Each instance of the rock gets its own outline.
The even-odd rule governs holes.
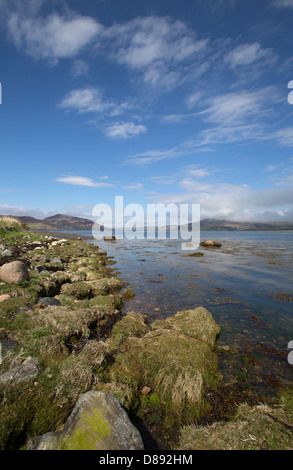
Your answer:
[[[116,239],[116,237],[114,236],[104,236],[104,240],[107,241],[115,241]]]
[[[12,369],[5,373],[0,376],[0,384],[7,385],[5,384],[14,383],[25,382],[29,381],[37,376],[38,372],[38,360],[29,356],[21,365]]]
[[[62,264],[62,260],[61,262],[60,258],[55,257],[51,259],[51,263],[56,265],[57,264],[61,265]]]
[[[147,395],[151,392],[151,388],[146,386],[144,386],[141,391],[142,396],[143,395]]]
[[[14,349],[15,347],[19,346],[19,343],[16,341],[12,339],[5,337],[1,342],[2,348],[2,352],[5,354],[10,351]]]
[[[45,255],[37,255],[37,254],[33,256],[33,260],[35,260],[37,262],[41,263],[45,263],[49,260],[48,259]]]
[[[10,283],[16,283],[30,279],[29,274],[27,267],[25,263],[21,261],[15,261],[13,262],[4,264],[0,269],[0,279],[5,282]]]
[[[7,257],[11,257],[13,254],[11,250],[10,249],[7,249],[3,250],[1,254],[3,255],[1,256]]]
[[[7,333],[5,329],[6,328],[0,328],[0,340],[2,340],[6,338],[7,338]]]
[[[7,300],[12,297],[9,296],[11,295],[5,294],[4,294],[0,296],[0,303],[5,301],[6,300]]]
[[[52,432],[29,440],[27,450],[135,450],[143,450],[144,448],[142,439],[139,432],[130,421],[126,413],[117,400],[107,393],[93,391],[84,394],[79,398],[73,411],[66,423],[63,431]]]
[[[38,265],[36,266],[35,266],[34,270],[39,273],[41,273],[45,271],[45,268],[43,266],[39,265]]]
[[[47,307],[48,306],[61,306],[61,302],[58,300],[54,298],[46,297],[42,298],[38,301],[38,304],[41,304]]]
[[[201,241],[200,246],[207,247],[220,247],[223,245],[220,242],[209,240],[203,242],[202,243]]]

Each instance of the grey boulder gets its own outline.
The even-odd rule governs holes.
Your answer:
[[[26,382],[31,380],[35,378],[38,373],[38,360],[29,356],[20,366],[16,367],[1,375],[0,376],[0,384],[5,385],[12,383]]]
[[[13,283],[15,284],[22,281],[28,280],[30,279],[28,269],[25,263],[21,261],[12,261],[14,262],[4,264],[0,269],[0,279],[5,282],[9,283]]]

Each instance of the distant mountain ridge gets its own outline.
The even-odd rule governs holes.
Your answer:
[[[28,216],[10,216],[28,225],[32,230],[56,230],[60,231],[64,230],[75,231],[91,231],[94,222],[90,219],[60,214],[56,214],[56,215],[42,219],[43,220]],[[293,223],[287,222],[273,222],[269,223],[253,222],[239,222],[216,219],[205,219],[201,221],[201,231],[268,231],[293,230]],[[191,230],[191,224],[189,224],[189,230]]]
[[[36,230],[59,230],[68,230],[72,231],[79,230],[84,230],[88,231],[91,230],[94,222],[89,219],[77,217],[62,214],[58,214],[53,216],[42,219],[37,219],[33,217],[25,216],[9,216],[18,220],[23,223],[26,223],[31,229]]]
[[[289,230],[293,230],[293,223],[287,222],[270,222],[266,223],[258,222],[240,222],[224,220],[210,219],[205,219],[201,221],[201,230],[206,231],[260,231]]]

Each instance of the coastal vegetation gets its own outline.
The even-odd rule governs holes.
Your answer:
[[[169,442],[160,439],[160,447],[168,449],[247,448],[268,449],[293,447],[292,421],[293,399],[290,390],[282,392],[281,402],[275,406],[243,404],[231,413],[213,423],[203,423],[213,407],[212,397],[223,395],[222,377],[218,370],[218,356],[217,339],[221,330],[207,309],[201,308],[180,311],[172,317],[150,323],[145,315],[124,311],[124,303],[134,298],[134,292],[116,274],[113,260],[96,246],[77,239],[62,239],[30,232],[26,225],[14,219],[1,218],[0,223],[0,338],[2,349],[2,362],[0,366],[0,449],[26,449],[31,439],[52,432],[66,430],[68,421],[81,396],[94,392],[109,395],[118,401],[138,428],[141,422],[151,430],[153,426],[161,436],[171,435]],[[102,423],[100,413],[97,409],[94,414],[99,417],[99,430],[108,438],[108,425]],[[84,440],[74,439],[75,448],[87,448]],[[95,401],[98,396],[90,395]]]

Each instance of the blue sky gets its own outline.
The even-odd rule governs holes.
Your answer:
[[[289,82],[293,80],[293,0],[167,0],[138,2],[133,0],[0,0],[0,81],[2,85],[2,103],[0,107],[0,150],[1,156],[0,213],[43,217],[60,213],[90,217],[93,205],[103,203],[113,206],[115,195],[123,195],[125,203],[188,203],[201,204],[202,217],[260,221],[293,221],[293,106],[288,102]]]

